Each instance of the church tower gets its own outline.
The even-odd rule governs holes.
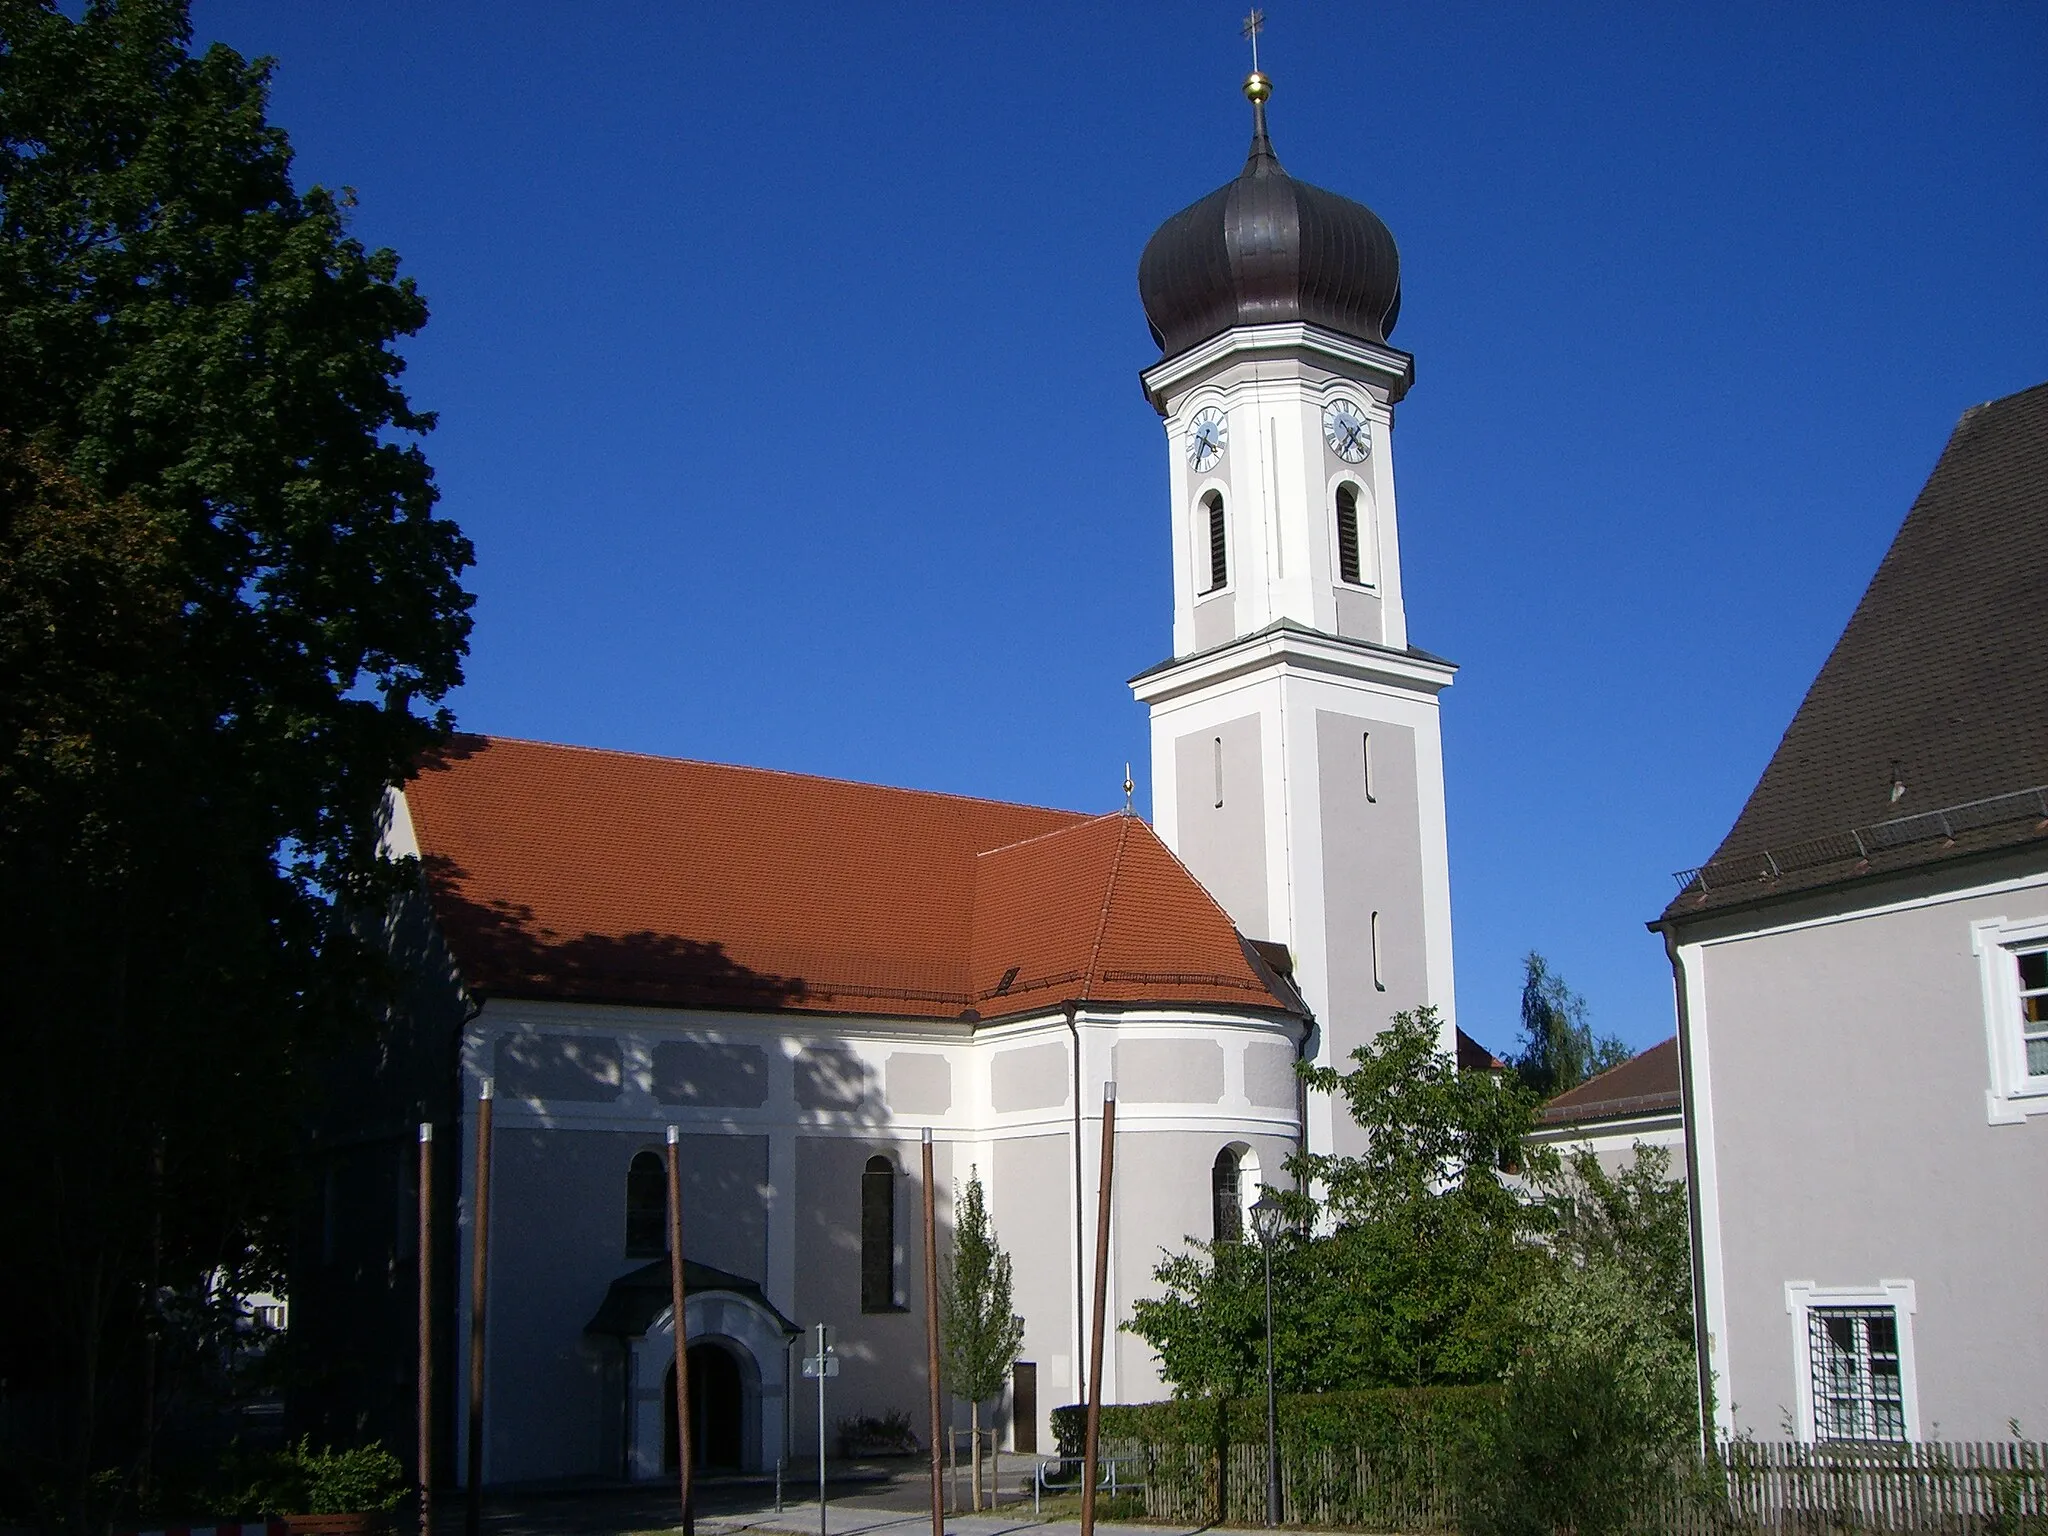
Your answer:
[[[1316,1062],[1341,1067],[1399,1011],[1434,1004],[1451,1052],[1455,1030],[1448,867],[1438,697],[1456,668],[1410,644],[1402,594],[1392,440],[1393,410],[1413,381],[1412,357],[1387,344],[1400,302],[1398,251],[1386,225],[1367,207],[1286,175],[1267,136],[1268,79],[1255,70],[1243,86],[1254,116],[1250,154],[1239,177],[1167,220],[1145,248],[1139,270],[1140,297],[1163,357],[1140,377],[1166,429],[1174,586],[1173,657],[1132,680],[1136,697],[1150,708],[1155,827],[1248,936],[1284,943],[1317,1026],[1307,1048]],[[1312,1094],[1304,1130],[1311,1151],[1356,1152],[1362,1139],[1340,1107]]]

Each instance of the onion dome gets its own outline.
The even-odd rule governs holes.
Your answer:
[[[1264,75],[1253,71],[1243,89],[1253,106],[1254,127],[1249,156],[1239,177],[1165,221],[1144,249],[1139,268],[1140,294],[1153,338],[1171,356],[1231,327],[1301,321],[1373,343],[1385,343],[1399,314],[1399,257],[1392,235],[1374,212],[1359,203],[1286,175],[1267,134],[1265,103],[1272,87]]]

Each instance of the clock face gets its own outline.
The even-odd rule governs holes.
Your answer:
[[[1209,405],[1195,415],[1188,428],[1185,441],[1188,463],[1196,472],[1204,472],[1214,467],[1221,459],[1227,447],[1228,435],[1227,418],[1219,408]]]
[[[1323,425],[1326,442],[1332,452],[1345,462],[1355,464],[1364,460],[1370,452],[1369,427],[1362,407],[1349,398],[1339,397],[1328,405],[1323,414]]]

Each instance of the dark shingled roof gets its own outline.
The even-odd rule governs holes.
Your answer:
[[[2048,383],[1966,411],[1831,654],[1814,682],[1729,835],[1663,914],[1666,922],[1783,893],[1857,880],[2039,839],[2048,857],[2048,802],[2022,793],[2048,784],[2048,471]]]
[[[1553,1098],[1538,1111],[1538,1123],[1543,1126],[1570,1125],[1675,1110],[1681,1105],[1680,1060],[1675,1036]]]

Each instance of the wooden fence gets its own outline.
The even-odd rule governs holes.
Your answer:
[[[1897,1446],[1734,1443],[1714,1463],[1675,1467],[1664,1487],[1643,1501],[1638,1529],[1646,1536],[1836,1536],[1938,1533],[1948,1536],[2048,1536],[2048,1446],[2017,1441]],[[1282,1524],[1407,1533],[1454,1533],[1460,1526],[1455,1477],[1434,1446],[1418,1446],[1389,1453],[1327,1447],[1292,1449],[1282,1442]],[[1142,1474],[1147,1517],[1181,1524],[1263,1525],[1266,1512],[1266,1457],[1263,1445],[1234,1445],[1222,1454],[1195,1446],[1123,1444],[1115,1448],[1135,1480]]]

